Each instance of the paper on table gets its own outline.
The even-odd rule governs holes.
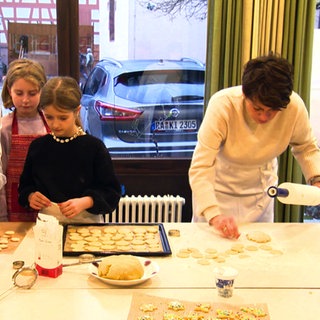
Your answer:
[[[127,319],[138,319],[142,316],[147,314],[155,319],[162,319],[165,312],[172,314],[179,315],[185,314],[186,315],[196,312],[206,317],[205,319],[209,318],[216,319],[217,317],[217,309],[233,311],[233,313],[240,312],[241,307],[251,307],[257,310],[259,309],[263,310],[266,314],[266,316],[260,316],[256,319],[263,320],[270,320],[267,304],[247,304],[239,305],[223,303],[212,303],[204,301],[195,301],[193,302],[176,299],[171,299],[148,295],[142,294],[138,294],[134,293],[132,300],[129,314]],[[168,310],[168,304],[174,301],[176,301],[183,305],[185,309],[178,311]],[[205,304],[211,306],[210,310],[206,313],[194,310],[198,304]],[[146,304],[151,304],[157,307],[157,309],[151,312],[144,312],[139,308]],[[242,312],[241,313],[246,314]]]

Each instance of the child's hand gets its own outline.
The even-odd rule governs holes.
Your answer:
[[[60,208],[61,213],[68,218],[72,218],[88,208],[92,207],[93,203],[93,201],[91,197],[84,197],[80,198],[74,198],[58,204]]]
[[[45,207],[47,207],[51,205],[51,201],[41,193],[37,191],[32,193],[31,193],[28,198],[30,207],[36,210],[40,210]]]

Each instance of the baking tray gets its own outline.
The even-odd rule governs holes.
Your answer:
[[[64,225],[63,234],[63,256],[77,256],[86,253],[90,253],[96,256],[106,256],[118,254],[128,254],[142,256],[166,256],[172,254],[168,239],[164,227],[162,223],[110,223],[104,224],[99,223],[95,224],[68,224]],[[116,234],[128,234],[128,232],[133,233],[133,238],[139,239],[137,237],[142,235],[137,232],[140,231],[144,231],[146,235],[153,236],[158,240],[159,246],[144,245],[143,248],[134,245],[132,240],[127,247],[115,245],[112,249],[107,249],[101,244],[107,243],[106,236],[110,236],[111,231],[117,230]],[[94,238],[99,238],[92,242],[89,241],[85,243],[89,238],[89,236],[91,241]],[[99,244],[103,247],[96,247],[91,244]],[[152,242],[152,240],[148,241],[147,242]],[[81,245],[78,246],[79,242]],[[120,242],[115,242],[116,244]]]

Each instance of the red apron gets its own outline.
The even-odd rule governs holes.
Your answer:
[[[23,170],[24,164],[27,154],[30,143],[36,138],[42,136],[38,134],[20,135],[18,133],[18,126],[16,116],[16,111],[14,111],[12,126],[12,132],[11,149],[8,160],[7,171],[6,175],[7,179],[6,189],[7,203],[8,221],[14,222],[25,221],[31,221],[35,223],[38,211],[29,208],[25,208],[19,205],[18,200],[18,186],[21,174]],[[40,114],[46,128],[47,132],[51,132],[41,111]]]

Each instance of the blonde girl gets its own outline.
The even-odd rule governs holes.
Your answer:
[[[2,94],[3,107],[11,111],[2,118],[1,144],[2,146],[2,159],[3,171],[7,178],[7,183],[5,187],[0,190],[0,221],[35,221],[36,215],[35,211],[28,208],[22,208],[18,203],[18,194],[17,189],[20,177],[29,145],[36,138],[49,132],[49,128],[46,123],[43,113],[39,110],[40,92],[46,81],[46,76],[45,71],[42,65],[36,61],[25,59],[17,59],[10,63],[3,85]]]

